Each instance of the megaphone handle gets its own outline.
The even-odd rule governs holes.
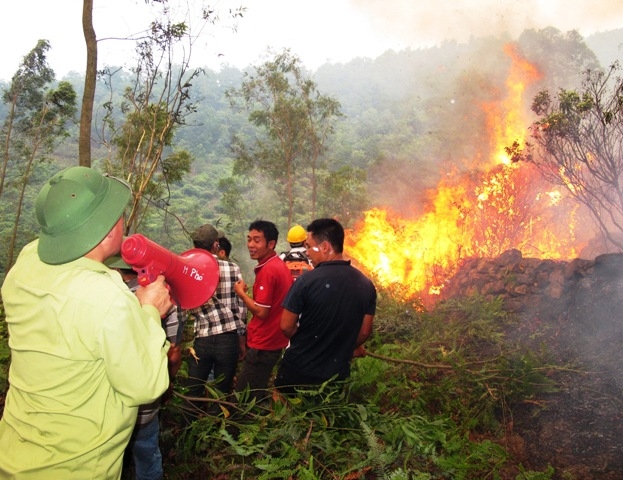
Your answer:
[[[165,284],[169,292],[170,297],[174,304],[179,307],[181,306],[180,303],[172,291],[169,285],[165,282]]]

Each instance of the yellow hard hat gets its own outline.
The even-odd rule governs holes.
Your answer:
[[[299,225],[294,225],[296,226],[291,227],[287,235],[287,241],[290,243],[301,243],[305,241],[307,237],[306,231],[303,227]]]

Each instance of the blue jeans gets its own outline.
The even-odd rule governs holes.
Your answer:
[[[157,415],[152,421],[144,425],[137,425],[134,430],[130,443],[135,469],[135,476],[136,480],[160,480],[163,476],[162,458],[159,446],[159,420]]]

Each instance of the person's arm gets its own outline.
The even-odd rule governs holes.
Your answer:
[[[161,398],[161,402],[167,402],[173,396],[174,384],[174,379],[181,365],[182,361],[181,350],[181,346],[175,343],[171,343],[167,354],[168,362],[169,386]]]
[[[284,308],[282,314],[280,322],[280,326],[283,333],[287,338],[291,338],[296,332],[298,328],[298,323],[299,315],[292,312]]]
[[[171,343],[167,354],[168,360],[168,366],[169,378],[171,382],[172,382],[180,368],[182,359],[181,356],[181,346],[175,343]]]
[[[238,336],[239,344],[239,360],[241,361],[245,359],[246,355],[247,348],[246,343],[247,336],[245,335],[240,335]]]
[[[270,311],[270,307],[262,306],[256,304],[254,300],[246,293],[247,285],[243,280],[240,280],[234,284],[234,289],[236,293],[243,302],[249,312],[253,315],[263,320],[267,318]]]
[[[162,327],[159,310],[149,303],[142,306],[128,289],[127,296],[123,295],[110,305],[105,314],[99,341],[100,349],[109,382],[126,405],[133,406],[149,403],[158,398],[165,392],[169,385],[168,359],[167,354],[170,344]]]
[[[247,346],[246,342],[247,338],[246,330],[247,316],[247,308],[242,298],[236,293],[234,287],[234,298],[232,298],[232,305],[231,309],[235,316],[236,330],[238,335],[239,347],[239,361],[243,361],[246,356]],[[234,286],[237,281],[242,281],[242,277],[238,266],[234,265],[233,275],[235,276]],[[244,285],[244,289],[246,290],[246,285]]]
[[[373,320],[374,316],[367,314],[364,317],[363,322],[358,335],[355,345],[355,347],[361,346],[370,336],[372,332]]]

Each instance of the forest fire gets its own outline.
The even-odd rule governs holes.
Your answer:
[[[486,126],[490,141],[490,161],[462,173],[454,172],[441,181],[435,190],[428,192],[422,216],[414,219],[401,218],[390,211],[376,208],[366,212],[364,220],[348,235],[345,248],[347,255],[373,278],[377,285],[399,298],[423,297],[438,294],[446,281],[456,270],[462,259],[473,257],[495,257],[512,248],[522,251],[523,255],[538,258],[564,259],[577,257],[577,242],[574,234],[576,207],[542,179],[534,166],[526,163],[512,163],[504,149],[516,141],[522,144],[527,130],[527,123],[524,117],[524,92],[527,86],[539,79],[539,72],[508,45],[505,52],[511,60],[511,67],[506,81],[507,95],[503,102],[482,105],[487,119]]]

